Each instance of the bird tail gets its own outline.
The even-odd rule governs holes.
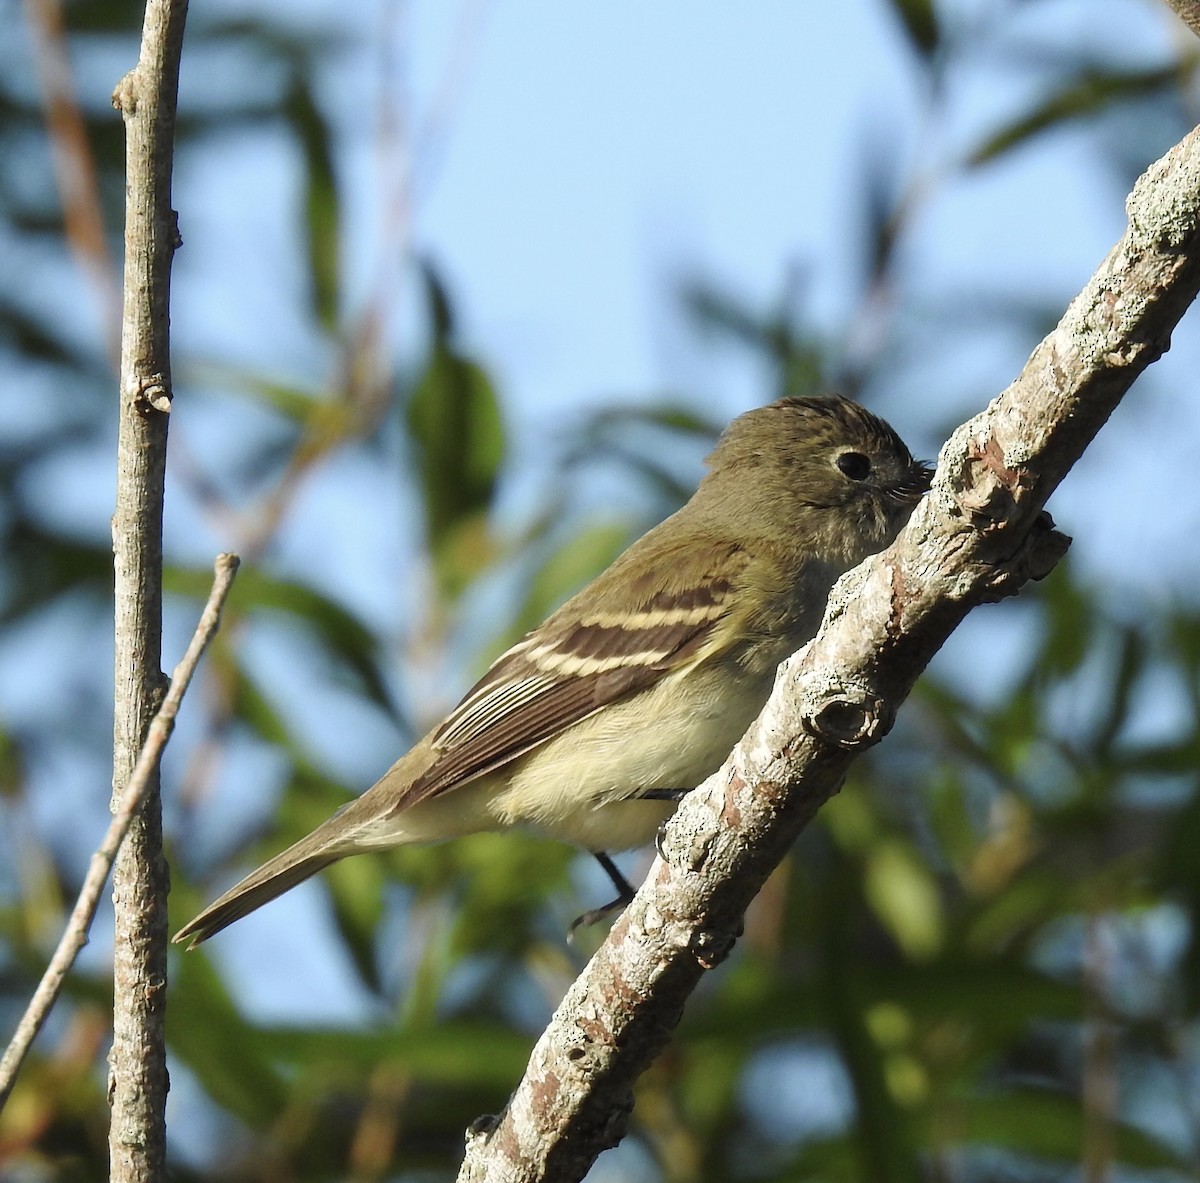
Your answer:
[[[176,933],[173,940],[192,948],[341,858],[365,851],[389,848],[409,842],[428,840],[443,836],[436,826],[415,824],[417,809],[401,827],[394,815],[403,805],[404,791],[429,755],[426,745],[419,745],[395,763],[369,791],[345,804],[312,832],[244,878]],[[470,825],[464,825],[461,832],[470,832]]]
[[[352,851],[312,841],[319,834],[318,830],[282,852],[241,880],[175,934],[173,941],[193,948],[234,922],[272,900]]]

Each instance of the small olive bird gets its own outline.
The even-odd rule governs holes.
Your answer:
[[[685,506],[640,538],[593,581],[495,661],[454,710],[367,790],[302,839],[247,876],[181,929],[174,939],[194,946],[328,865],[349,855],[520,825],[595,853],[627,902],[632,890],[604,852],[646,844],[673,811],[680,797],[716,770],[767,701],[777,666],[815,634],[834,580],[894,539],[932,478],[886,422],[843,397],[787,398],[743,414],[728,426],[708,459],[708,471]]]

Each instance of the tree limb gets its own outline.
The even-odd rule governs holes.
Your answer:
[[[1171,331],[1200,288],[1200,128],[1144,173],[1127,201],[1129,228],[1050,335],[1039,345],[1016,380],[982,413],[958,429],[942,450],[933,487],[893,546],[838,581],[817,638],[782,666],[768,706],[720,770],[687,798],[668,828],[646,882],[567,995],[534,1049],[525,1075],[502,1115],[473,1127],[459,1183],[580,1180],[602,1150],[616,1144],[625,1132],[636,1079],[666,1043],[701,975],[724,959],[739,933],[745,908],[817,810],[837,790],[854,758],[888,733],[898,707],[933,655],[973,605],[1014,594],[1026,580],[1047,575],[1070,542],[1055,531],[1041,507],[1141,372],[1168,348]]]
[[[240,562],[236,555],[222,554],[216,559],[214,583],[191,642],[172,675],[170,689],[150,725],[147,738],[101,844],[93,854],[85,880],[58,946],[0,1062],[0,1111],[4,1107],[26,1054],[58,997],[68,973],[84,945],[105,884],[119,848],[153,780],[167,742],[173,730],[175,718],[202,655],[218,629],[221,611]]]
[[[129,780],[165,687],[161,669],[161,538],[168,416],[172,391],[169,345],[170,269],[180,236],[170,198],[179,68],[187,6],[186,0],[147,0],[138,65],[118,84],[113,96],[126,128],[126,209],[116,505],[113,521],[115,593],[114,810]],[[148,1183],[164,1178],[167,1075],[164,1031],[167,954],[167,870],[161,847],[161,815],[156,774],[151,774],[145,797],[117,857],[112,881],[116,923],[114,945],[114,1037],[110,1060],[110,1179],[116,1183]]]
[[[1165,0],[1178,16],[1196,35],[1200,37],[1200,0]]]

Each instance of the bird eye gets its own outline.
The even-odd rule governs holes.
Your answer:
[[[848,451],[839,455],[836,460],[836,464],[840,471],[851,480],[856,482],[864,480],[871,473],[871,462],[867,456],[858,452]]]

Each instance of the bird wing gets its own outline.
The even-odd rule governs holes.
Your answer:
[[[649,687],[669,672],[709,656],[706,647],[718,622],[731,611],[738,576],[747,560],[739,545],[730,543],[715,554],[708,549],[703,564],[683,553],[666,577],[661,569],[632,580],[623,579],[619,564],[600,577],[610,588],[597,581],[499,658],[433,734],[434,760],[396,802],[395,810],[405,809],[503,767],[609,703]],[[627,594],[614,600],[611,590],[623,588]]]

